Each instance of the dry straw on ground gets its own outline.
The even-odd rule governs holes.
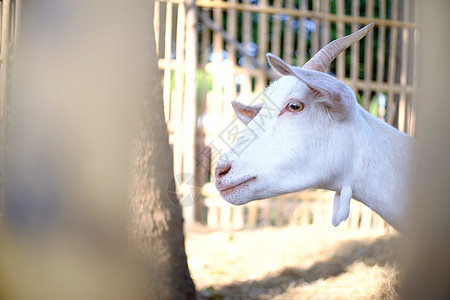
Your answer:
[[[367,233],[355,231],[346,231],[329,227],[291,227],[280,229],[269,228],[236,232],[188,232],[187,237],[187,249],[191,271],[201,299],[396,299],[399,279],[398,266],[400,251],[401,238],[395,234]]]

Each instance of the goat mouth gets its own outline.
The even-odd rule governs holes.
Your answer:
[[[231,193],[231,192],[255,179],[256,179],[256,177],[252,177],[252,178],[245,180],[239,183],[232,186],[227,186],[219,188],[218,189],[221,195],[224,196],[225,196]]]

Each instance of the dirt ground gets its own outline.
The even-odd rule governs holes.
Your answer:
[[[395,234],[387,234],[379,232],[365,233],[361,231],[350,231],[330,226],[313,226],[257,229],[253,230],[208,232],[204,229],[198,228],[185,233],[189,267],[201,299],[372,299],[396,299],[399,279],[398,267],[401,255],[401,238]]]

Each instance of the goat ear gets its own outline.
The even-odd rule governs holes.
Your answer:
[[[262,103],[254,105],[246,105],[234,100],[232,103],[233,108],[237,117],[246,125],[258,114],[264,104]]]
[[[293,66],[291,66],[285,62],[280,58],[270,53],[268,53],[267,52],[266,57],[271,67],[279,74],[283,76],[284,75],[293,75],[291,70],[289,69]]]
[[[320,98],[329,109],[333,113],[340,119],[344,119],[350,116],[356,109],[356,101],[353,93],[349,87],[335,78],[325,73],[312,70],[308,70],[298,67],[291,66],[278,57],[269,53],[266,55],[270,65],[281,75],[287,75],[294,76],[307,85],[316,98]]]

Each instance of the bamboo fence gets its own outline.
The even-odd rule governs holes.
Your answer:
[[[241,228],[246,226],[320,223],[332,208],[330,192],[320,191],[309,191],[263,201],[252,202],[245,206],[234,207],[221,200],[212,185],[215,165],[219,157],[230,145],[223,140],[224,130],[236,125],[230,101],[237,98],[244,103],[258,101],[268,82],[277,77],[267,66],[265,55],[268,51],[279,56],[289,63],[302,65],[323,46],[330,41],[348,34],[371,22],[375,22],[376,27],[360,42],[348,49],[333,62],[328,71],[353,89],[361,105],[375,115],[405,132],[414,135],[417,71],[414,62],[418,54],[419,27],[415,21],[415,0],[249,0],[207,1],[162,0],[155,2],[155,29],[158,42],[159,66],[163,73],[165,113],[174,154],[174,174],[195,174],[198,187],[202,189],[202,197],[193,205],[185,207],[185,217],[188,224],[200,219],[215,228]],[[389,228],[382,220],[360,203],[353,200],[350,219],[346,225],[354,228]]]

